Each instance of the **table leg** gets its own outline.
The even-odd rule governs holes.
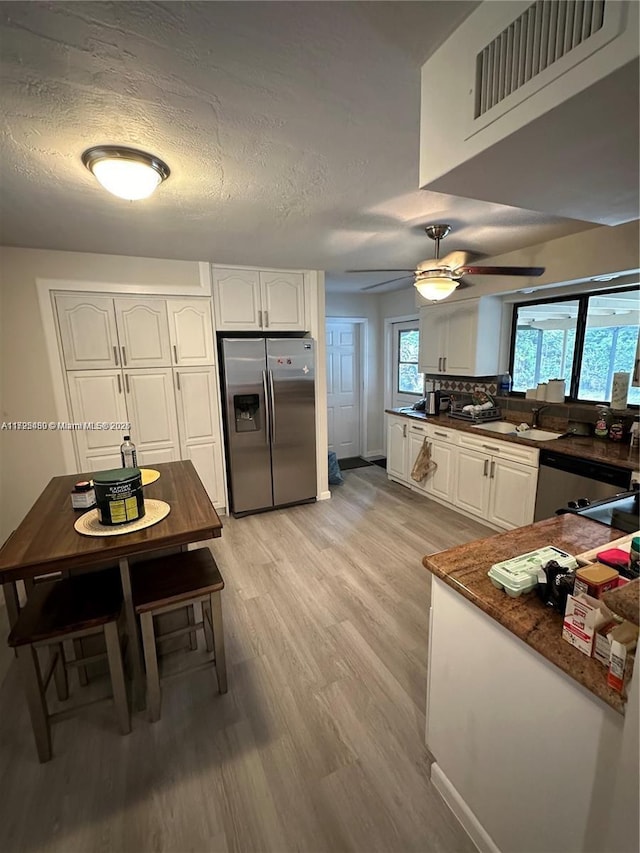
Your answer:
[[[9,626],[12,628],[16,622],[20,611],[19,599],[15,582],[8,581],[3,584],[3,590],[7,611]]]
[[[145,705],[144,690],[144,675],[141,646],[136,616],[133,604],[129,563],[127,558],[121,558],[119,562],[124,608],[128,639],[127,648],[127,655],[131,666],[133,679],[132,702],[134,710],[143,710]]]

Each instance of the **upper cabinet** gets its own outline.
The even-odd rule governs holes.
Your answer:
[[[494,375],[500,371],[500,352],[502,305],[501,300],[492,296],[452,303],[423,306],[420,310],[420,342],[419,367],[423,373],[458,376],[477,376]]]
[[[65,366],[68,370],[88,369],[143,368],[210,365],[214,363],[214,344],[209,299],[167,300],[157,297],[110,297],[79,294],[57,294],[55,299]]]
[[[183,366],[197,366],[212,365],[214,361],[214,349],[211,312],[209,300],[195,300],[167,300],[167,309],[172,355],[174,365]]]
[[[216,328],[221,331],[306,331],[304,274],[296,272],[277,272],[219,268],[213,267],[212,276]]]

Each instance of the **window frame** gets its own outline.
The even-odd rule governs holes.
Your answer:
[[[394,370],[392,394],[396,397],[403,395],[413,398],[420,399],[425,395],[423,390],[418,392],[406,391],[400,389],[400,367],[404,364],[415,364],[419,369],[420,360],[418,354],[418,359],[414,362],[401,361],[401,337],[404,332],[417,332],[419,338],[420,332],[420,327],[419,320],[395,324],[395,335],[396,339],[395,343],[394,364]],[[422,376],[424,389],[424,375],[418,368],[418,374]],[[399,328],[404,325],[408,328]]]
[[[576,319],[576,335],[574,347],[574,358],[568,392],[565,396],[565,403],[588,405],[609,404],[608,400],[589,400],[578,398],[578,394],[588,316],[588,304],[591,297],[610,295],[624,292],[637,291],[640,300],[640,285],[629,285],[617,288],[608,288],[600,290],[591,290],[582,294],[568,294],[564,296],[556,296],[543,299],[534,299],[524,300],[513,304],[509,361],[509,372],[513,377],[517,326],[518,309],[527,306],[576,301],[578,305],[578,311]],[[525,398],[525,391],[511,391],[510,396],[521,398]],[[628,409],[639,409],[638,404],[628,404]]]

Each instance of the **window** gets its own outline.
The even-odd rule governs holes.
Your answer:
[[[398,329],[397,392],[423,396],[424,381],[423,374],[418,371],[419,335],[419,330],[417,326],[413,328]]]
[[[511,371],[513,379],[513,392],[523,392],[551,379],[565,378],[568,398],[586,402],[602,402],[610,400],[614,372],[633,373],[638,342],[640,309],[639,292],[636,288],[581,296],[568,299],[557,299],[517,305],[514,310],[514,330],[511,357]],[[640,405],[640,388],[629,387],[628,404]]]

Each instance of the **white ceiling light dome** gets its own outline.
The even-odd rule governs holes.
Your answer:
[[[425,299],[432,301],[437,301],[442,300],[449,296],[455,290],[459,283],[445,268],[441,270],[428,270],[420,273],[415,277],[414,285],[421,296]]]
[[[162,182],[170,176],[170,170],[167,164],[152,154],[135,149],[119,146],[97,146],[86,150],[82,156],[82,161],[102,186],[116,196],[126,200],[137,200],[148,198]]]

